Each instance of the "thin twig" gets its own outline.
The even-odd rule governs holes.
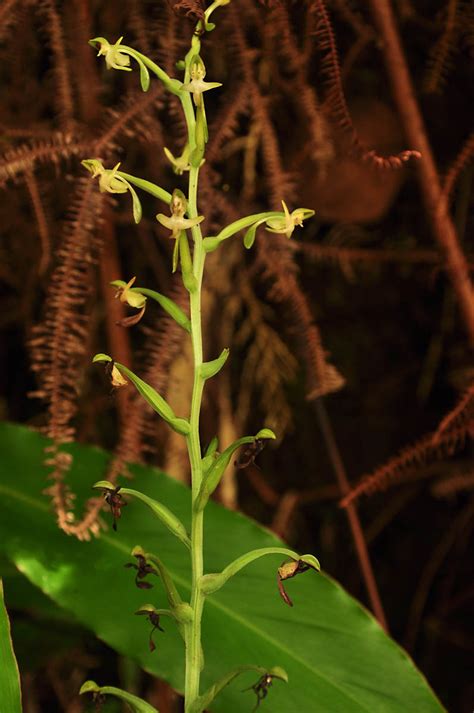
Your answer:
[[[366,543],[357,510],[354,504],[349,503],[346,510],[361,570],[374,614],[384,630],[388,632],[388,626],[372,567]],[[313,401],[319,424],[337,480],[341,494],[345,495],[349,493],[350,487],[343,462],[336,442],[331,423],[322,399],[318,398]]]
[[[394,97],[409,144],[421,152],[422,158],[415,166],[425,207],[432,226],[433,235],[444,253],[452,283],[464,320],[464,324],[471,345],[474,346],[474,293],[466,259],[459,244],[458,237],[450,215],[446,195],[443,191],[414,90],[398,32],[394,15],[389,0],[369,0],[374,20],[380,35],[382,49]]]

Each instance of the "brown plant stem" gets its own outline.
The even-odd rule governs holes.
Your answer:
[[[359,563],[373,612],[383,629],[387,632],[388,628],[387,622],[375,579],[364,535],[356,507],[352,502],[345,507]],[[336,477],[341,494],[345,495],[350,492],[350,487],[342,460],[325,406],[321,398],[316,398],[313,403],[319,424]]]
[[[381,45],[394,97],[406,136],[412,148],[419,150],[422,156],[416,167],[421,191],[426,211],[430,220],[434,237],[445,255],[448,271],[463,317],[470,344],[474,347],[474,293],[465,257],[460,247],[455,228],[449,213],[448,201],[442,187],[415,94],[391,5],[389,0],[369,0],[373,17],[381,39]]]

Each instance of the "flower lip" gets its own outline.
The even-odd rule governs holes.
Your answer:
[[[189,219],[175,215],[169,216],[162,214],[157,214],[156,218],[160,224],[172,231],[170,238],[178,238],[181,231],[185,230],[199,224],[204,220],[204,216],[199,216],[195,218]]]

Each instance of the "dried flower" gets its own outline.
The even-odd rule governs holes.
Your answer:
[[[153,587],[152,583],[142,580],[149,574],[157,575],[158,574],[155,568],[151,564],[147,563],[145,556],[140,553],[136,553],[134,555],[137,559],[137,564],[133,563],[128,563],[124,565],[127,568],[134,568],[137,572],[135,579],[136,586],[141,589],[149,589]]]
[[[297,575],[306,571],[309,569],[315,569],[317,572],[317,567],[302,560],[291,560],[284,563],[278,568],[277,577],[279,593],[286,604],[291,607],[293,606],[293,602],[285,590],[282,583],[284,580],[292,578]],[[315,564],[319,566],[319,562]]]
[[[145,615],[153,626],[149,638],[149,648],[152,653],[156,648],[156,646],[153,640],[153,634],[155,630],[164,631],[160,624],[160,615],[156,611],[151,605],[146,605],[136,612],[137,615]]]
[[[123,499],[120,493],[121,485],[114,488],[103,488],[105,502],[110,506],[110,508],[113,518],[113,527],[114,531],[117,531],[117,525],[116,521],[121,518],[121,511],[122,507],[126,506],[127,502],[123,500]]]

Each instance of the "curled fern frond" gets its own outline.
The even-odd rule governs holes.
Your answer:
[[[353,124],[346,101],[343,88],[340,64],[334,32],[324,0],[312,0],[311,10],[316,16],[316,23],[315,36],[318,48],[321,54],[321,71],[326,81],[328,89],[326,100],[326,104],[341,128],[350,138],[354,154],[376,168],[385,169],[400,169],[410,158],[420,158],[421,154],[415,150],[406,150],[394,155],[382,156],[364,146]]]

